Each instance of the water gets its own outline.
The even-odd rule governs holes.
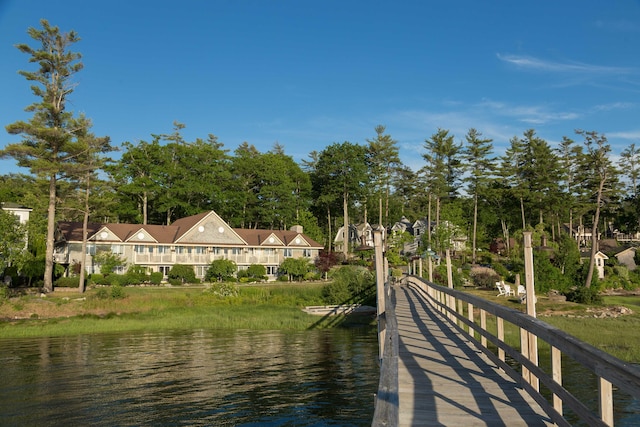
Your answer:
[[[186,332],[134,333],[56,338],[0,340],[0,425],[31,426],[83,425],[104,426],[152,425],[265,426],[370,426],[378,377],[376,333],[369,328],[342,330],[317,330],[300,332],[264,331],[223,331],[201,330]]]

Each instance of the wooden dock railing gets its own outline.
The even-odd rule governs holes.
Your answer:
[[[398,372],[398,358],[399,348],[397,319],[395,313],[395,308],[391,300],[391,290],[390,285],[387,281],[384,286],[385,311],[378,320],[379,324],[379,328],[384,329],[385,334],[379,334],[381,351],[379,388],[375,398],[375,408],[372,427],[397,427],[399,418],[399,395]]]
[[[426,301],[439,311],[451,322],[451,326],[466,336],[498,366],[529,393],[558,426],[572,425],[563,417],[563,408],[569,410],[579,419],[591,426],[610,426],[614,425],[613,412],[613,386],[640,400],[640,368],[622,361],[542,321],[515,310],[463,292],[430,283],[416,276],[409,276],[406,281],[408,285],[420,290]],[[595,374],[599,383],[598,392],[599,412],[595,412],[562,385],[563,366],[562,356],[570,358]],[[550,346],[550,369],[542,369],[537,362],[537,352],[530,359],[529,354],[530,344],[542,340]],[[505,322],[515,326],[519,331],[522,351],[508,345],[504,340]],[[393,346],[393,335],[390,331],[393,315],[389,311],[393,304],[387,303],[386,319],[388,331],[385,345]],[[381,372],[381,386],[385,369],[392,369],[393,360],[384,360],[394,357],[392,348],[387,354],[385,349]],[[519,371],[505,361],[507,355],[521,367]],[[550,398],[545,397],[540,391],[540,383],[552,394]],[[385,422],[377,425],[394,425]],[[488,320],[496,323],[487,325]],[[397,373],[397,356],[396,352],[396,369]]]

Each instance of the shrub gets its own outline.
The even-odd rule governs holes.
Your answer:
[[[56,280],[54,284],[57,287],[63,287],[74,288],[72,287],[78,288],[79,286],[79,277],[75,276],[76,277],[61,277]]]
[[[280,266],[280,271],[285,274],[289,276],[292,280],[299,280],[304,278],[305,274],[310,271],[311,264],[307,258],[286,258]]]
[[[171,278],[170,279],[169,277],[168,282],[171,286],[181,286],[183,283],[181,279]]]
[[[266,268],[264,265],[258,264],[251,264],[246,271],[247,271],[248,277],[253,278],[259,280],[265,280],[267,279],[266,272]]]
[[[488,267],[475,266],[470,269],[469,275],[475,286],[485,288],[491,288],[495,287],[495,283],[501,280],[501,278],[496,271]]]
[[[446,265],[442,264],[435,268],[433,274],[433,278],[435,283],[443,286],[448,286],[447,270]],[[452,267],[452,278],[454,287],[460,287],[463,283],[463,279],[461,273],[456,270],[458,269]]]
[[[111,298],[116,299],[122,299],[126,297],[126,294],[122,285],[113,285],[111,288]]]
[[[145,267],[133,265],[128,268],[126,275],[127,277],[127,284],[134,285],[145,283],[148,281],[149,277],[146,272]]]
[[[210,281],[219,281],[228,280],[232,278],[237,269],[236,263],[230,260],[222,259],[212,261],[205,275],[205,280]]]
[[[107,279],[106,279],[104,275],[97,273],[96,273],[89,276],[89,281],[94,284],[97,285],[108,285],[109,283]]]
[[[373,274],[366,269],[350,266],[346,266],[332,271],[331,277],[334,281],[326,285],[323,289],[323,299],[329,304],[364,303],[375,299],[375,280]]]
[[[163,279],[163,273],[161,272],[152,272],[150,275],[150,283],[154,285],[160,285]]]
[[[598,293],[598,289],[591,287],[580,286],[573,289],[566,293],[567,301],[584,304],[603,304],[602,296]]]
[[[168,279],[180,280],[181,284],[186,283],[195,283],[196,281],[195,272],[193,266],[189,266],[180,264],[175,264],[170,270],[168,274]]]

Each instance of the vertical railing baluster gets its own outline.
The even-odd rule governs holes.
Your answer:
[[[486,324],[486,312],[483,308],[480,311],[480,322],[481,330],[485,332],[487,331]],[[481,336],[481,345],[486,348],[487,346],[487,339],[483,333]]]
[[[504,343],[504,323],[503,318],[499,317],[496,317],[496,322],[497,336],[498,340],[502,343]],[[502,347],[498,347],[498,357],[501,361],[505,362],[505,351]]]
[[[562,384],[562,368],[561,353],[559,349],[554,346],[551,346],[551,361],[552,379],[561,386]],[[554,393],[553,396],[553,404],[554,408],[559,414],[563,415],[563,407],[561,398]]]
[[[599,392],[600,416],[603,422],[610,426],[614,426],[613,409],[613,403],[612,384],[608,381],[603,378],[599,377]]]

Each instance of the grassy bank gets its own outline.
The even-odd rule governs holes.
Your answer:
[[[222,297],[206,291],[203,287],[147,288],[130,287],[124,288],[125,298],[100,298],[100,289],[90,290],[83,294],[64,292],[55,292],[44,298],[34,295],[27,295],[5,301],[0,307],[0,338],[73,335],[91,333],[121,332],[126,331],[211,328],[224,329],[255,329],[269,330],[321,328],[358,323],[372,323],[372,318],[323,318],[302,312],[303,306],[323,304],[321,283],[309,284],[241,286],[237,296]]]
[[[55,292],[44,298],[35,295],[12,298],[0,304],[0,338],[52,336],[147,330],[193,329],[204,328],[269,330],[323,328],[354,324],[375,324],[371,317],[321,317],[307,314],[301,310],[304,306],[324,304],[322,293],[323,283],[305,284],[242,285],[237,296],[223,297],[205,291],[203,287],[144,288],[132,287],[124,288],[125,298],[99,298],[99,290],[93,289],[84,294]],[[540,295],[537,306],[538,317],[547,322],[621,359],[635,363],[640,361],[640,296],[631,297],[605,296],[605,304],[609,306],[624,306],[633,310],[633,314],[612,318],[595,318],[591,307],[573,303],[552,302]],[[474,290],[474,294],[515,309],[524,310],[525,306],[512,299],[495,296],[496,291]],[[505,331],[507,340],[512,339],[515,346],[519,344],[518,331]]]

